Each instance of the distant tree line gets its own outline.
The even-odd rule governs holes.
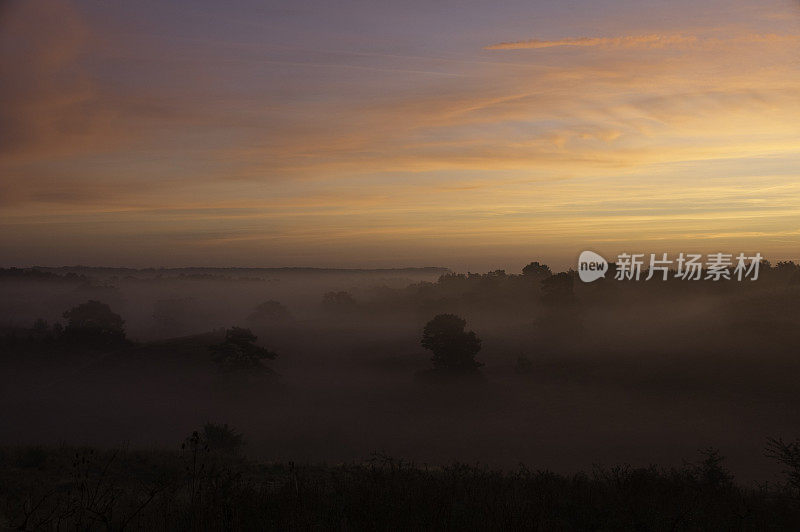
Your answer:
[[[90,281],[88,277],[71,272],[67,272],[64,275],[51,272],[45,272],[35,268],[19,268],[13,267],[11,268],[0,268],[0,281],[4,280],[25,281],[55,281],[78,282],[85,282]]]

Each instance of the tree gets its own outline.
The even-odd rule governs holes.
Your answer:
[[[276,358],[277,354],[265,348],[255,345],[257,338],[249,329],[234,327],[226,331],[225,339],[222,343],[213,345],[209,348],[212,354],[212,359],[222,372],[247,371],[260,371],[269,370],[263,365],[262,360]]]
[[[552,275],[552,271],[547,265],[539,263],[538,260],[530,263],[522,269],[523,276],[528,277],[546,277]]]
[[[90,344],[101,345],[108,345],[125,343],[124,321],[121,316],[113,312],[108,305],[95,300],[91,300],[66,311],[62,316],[69,321],[62,336],[69,340]]]
[[[424,328],[421,346],[433,352],[432,361],[436,369],[463,370],[473,370],[484,365],[473,358],[481,350],[481,341],[473,331],[465,332],[466,321],[455,314],[439,314],[427,323]]]

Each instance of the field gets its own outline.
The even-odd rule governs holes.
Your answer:
[[[479,466],[458,464],[430,469],[379,455],[363,463],[326,466],[256,463],[204,445],[202,439],[188,442],[180,452],[161,451],[97,450],[86,448],[3,448],[0,457],[0,498],[3,526],[16,529],[199,530],[263,529],[286,530],[326,529],[334,530],[758,530],[795,528],[800,521],[800,505],[791,492],[772,486],[750,489],[735,486],[714,450],[701,455],[697,463],[674,469],[616,467],[571,475],[529,470],[522,465],[512,471],[498,471]]]

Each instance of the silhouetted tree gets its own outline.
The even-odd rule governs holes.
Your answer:
[[[91,300],[66,311],[63,315],[68,321],[62,337],[70,341],[96,345],[109,345],[125,343],[124,321],[121,316],[113,312],[108,305],[95,300]]]
[[[226,331],[225,339],[222,343],[213,345],[209,348],[212,354],[212,359],[218,366],[220,370],[225,372],[238,371],[262,371],[268,369],[263,365],[262,360],[276,358],[277,354],[265,348],[255,345],[257,338],[249,329],[234,327]]]
[[[800,266],[792,261],[779,261],[772,269],[770,273],[776,278],[791,285],[797,285],[800,281]]]
[[[530,263],[522,269],[523,276],[530,277],[546,277],[552,275],[552,271],[547,265],[539,263],[538,260]]]
[[[796,272],[800,268],[797,264],[790,260],[788,261],[778,261],[774,268],[774,270],[780,273],[784,273],[789,274]]]
[[[424,348],[433,352],[432,362],[437,369],[464,370],[473,370],[484,365],[473,358],[481,350],[481,341],[473,331],[465,332],[466,321],[458,316],[451,314],[439,314],[427,323],[424,328],[421,344]]]

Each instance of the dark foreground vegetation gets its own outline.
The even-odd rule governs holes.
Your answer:
[[[203,433],[194,433],[178,451],[99,450],[64,446],[57,448],[24,447],[0,448],[0,526],[21,530],[51,529],[104,530],[260,530],[328,529],[347,530],[407,529],[450,530],[788,530],[800,527],[800,504],[791,485],[744,488],[735,484],[715,449],[702,451],[697,461],[674,469],[614,467],[566,476],[521,466],[509,472],[462,464],[431,468],[376,455],[365,463],[333,466],[259,463],[245,459],[237,453],[242,437],[224,426],[208,425]]]

